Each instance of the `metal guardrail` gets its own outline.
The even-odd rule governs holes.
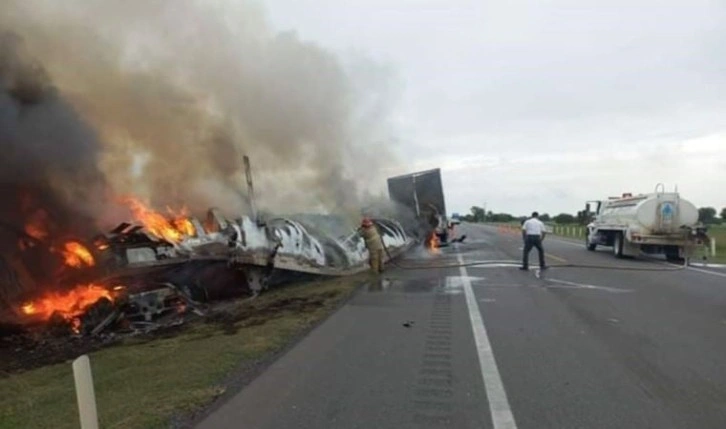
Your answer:
[[[584,239],[586,234],[586,227],[578,225],[556,225],[548,224],[546,233],[559,236]],[[508,223],[510,224],[495,224],[500,232],[509,233],[521,234],[521,226],[517,224]]]

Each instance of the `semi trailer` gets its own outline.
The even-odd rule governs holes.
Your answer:
[[[387,180],[389,195],[391,200],[409,209],[417,219],[418,224],[417,233],[427,240],[434,236],[441,245],[449,243],[449,225],[446,215],[446,210],[441,175],[440,168],[392,177]]]

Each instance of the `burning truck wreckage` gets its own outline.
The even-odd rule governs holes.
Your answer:
[[[292,281],[303,276],[344,276],[368,270],[368,252],[360,235],[354,230],[346,236],[333,237],[315,225],[335,223],[334,216],[317,216],[302,220],[278,218],[261,221],[245,215],[231,221],[216,209],[210,209],[203,221],[184,212],[166,215],[152,210],[138,200],[128,199],[136,223],[122,223],[115,228],[88,241],[68,240],[59,245],[44,243],[38,226],[28,224],[19,234],[18,250],[13,257],[0,259],[0,274],[5,285],[6,295],[0,304],[4,317],[0,321],[0,337],[29,332],[58,336],[97,336],[106,333],[145,333],[157,328],[181,323],[190,315],[204,316],[211,303],[245,295],[256,295],[272,285]],[[376,224],[390,257],[397,257],[416,242],[396,220],[376,219]],[[56,284],[39,286],[33,275],[41,267],[53,266],[53,259],[59,264],[55,272]]]
[[[350,275],[368,270],[369,255],[363,237],[339,215],[264,216],[257,214],[248,157],[241,166],[231,159],[218,160],[217,149],[241,150],[212,119],[207,130],[212,137],[198,154],[168,171],[166,154],[172,147],[158,142],[186,140],[186,128],[175,122],[152,121],[163,124],[129,135],[127,122],[116,123],[117,111],[110,116],[90,114],[103,97],[84,98],[83,91],[61,91],[46,68],[28,52],[20,35],[0,31],[0,141],[3,147],[0,171],[0,373],[55,362],[101,347],[128,335],[165,332],[193,318],[213,319],[216,311],[234,298],[255,296],[271,286],[312,277]],[[447,231],[439,170],[435,174],[409,175],[389,182],[389,194],[396,206],[374,221],[386,250],[385,259],[396,258],[418,242],[446,245]],[[219,182],[244,199],[235,177],[244,170],[247,182],[247,211],[238,206],[233,213],[246,214],[229,219],[220,209],[203,210],[210,204],[224,204],[222,198],[184,198],[184,193],[211,171]],[[180,203],[194,201],[200,211],[157,211],[148,202],[132,197],[122,199],[131,216],[105,218],[106,211],[122,192],[136,193],[136,185],[156,201]],[[128,151],[133,155],[147,154],[149,177],[135,178]],[[192,118],[207,118],[203,108],[191,104],[180,111]],[[300,133],[294,126],[274,141],[288,142]],[[201,158],[204,162],[185,184],[177,184]],[[201,132],[195,128],[188,140],[197,143]],[[175,184],[174,195],[167,195],[170,182]],[[330,141],[333,135],[323,134],[319,140]],[[129,220],[112,227],[119,218]],[[354,210],[352,202],[345,212]]]
[[[193,216],[186,210],[159,212],[137,198],[126,197],[122,201],[130,210],[134,221],[121,223],[109,231],[84,239],[77,237],[58,239],[47,231],[48,213],[41,209],[20,227],[0,221],[0,234],[6,250],[0,254],[0,355],[0,372],[12,372],[63,361],[79,354],[106,347],[131,336],[145,338],[170,335],[190,319],[213,322],[240,298],[254,297],[272,286],[323,277],[348,276],[369,270],[369,254],[362,234],[337,215],[301,215],[274,218],[258,214],[255,208],[249,161],[245,156],[250,214],[230,220],[217,208],[210,208],[203,218]],[[373,219],[385,249],[384,261],[397,258],[418,243],[428,248],[428,252],[438,254],[436,248],[464,240],[465,236],[453,238],[453,226],[446,217],[439,169],[423,173],[432,184],[421,178],[420,173],[389,179],[389,193],[394,204],[394,216]],[[17,240],[12,252],[8,252],[7,241]],[[403,188],[413,192],[414,199],[402,198],[409,194]]]
[[[334,215],[302,215],[275,218],[259,215],[255,208],[249,161],[245,156],[250,214],[229,220],[218,208],[210,208],[203,219],[190,215],[186,209],[164,213],[154,210],[139,199],[127,197],[122,201],[130,210],[134,221],[121,223],[113,229],[86,239],[51,239],[47,229],[48,214],[41,209],[19,228],[0,221],[0,236],[4,241],[17,240],[13,253],[0,254],[0,352],[12,355],[1,366],[11,371],[64,360],[77,354],[104,347],[126,337],[171,331],[191,319],[214,319],[216,310],[234,299],[255,296],[272,286],[313,278],[351,275],[369,270],[369,254],[360,231],[349,226],[342,217]],[[388,179],[389,193],[399,219],[385,218],[372,219],[385,246],[385,260],[396,259],[419,242],[436,255],[436,248],[463,241],[466,236],[454,237],[454,224],[446,218],[440,171],[436,169]]]

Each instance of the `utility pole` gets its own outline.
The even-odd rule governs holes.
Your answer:
[[[259,222],[258,216],[255,199],[251,166],[249,158],[247,155],[243,155],[243,160],[245,171],[247,187],[248,195],[248,201],[250,206],[252,218],[255,222]]]

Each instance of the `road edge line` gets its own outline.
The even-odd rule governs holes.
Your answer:
[[[689,271],[693,271],[697,272],[711,275],[721,277],[726,277],[726,273],[717,272],[715,271],[711,271],[704,269],[698,268],[694,268],[688,265],[687,270]]]
[[[457,259],[462,266],[459,267],[472,329],[475,341],[480,368],[489,406],[492,421],[494,429],[517,429],[517,427],[496,362],[483,319],[466,269],[463,265],[463,256],[458,252]]]
[[[699,268],[695,268],[691,266],[685,266],[664,261],[660,261],[654,260],[654,262],[673,267],[682,267],[686,271],[691,271],[711,275],[721,277],[726,277],[726,273],[717,272]]]

